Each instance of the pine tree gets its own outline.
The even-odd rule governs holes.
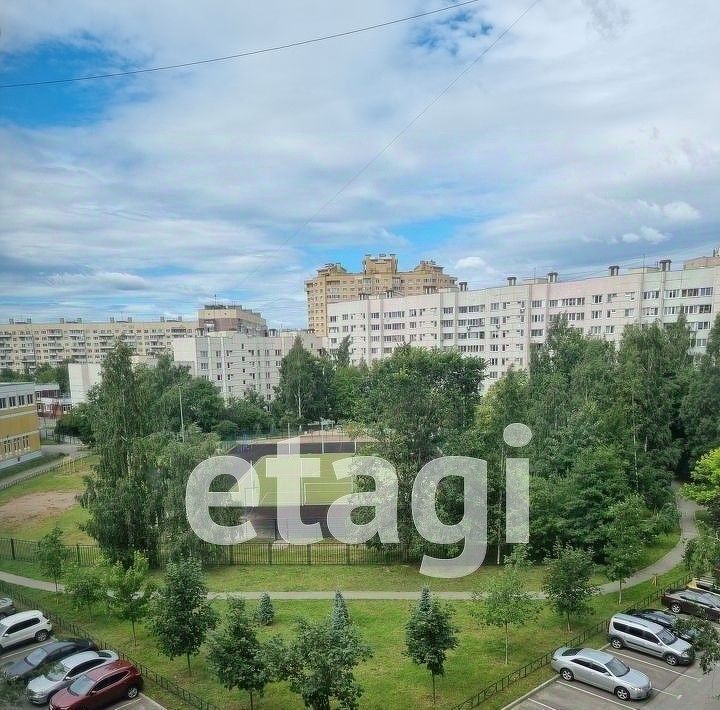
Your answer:
[[[436,600],[432,599],[429,588],[423,587],[419,602],[412,608],[410,618],[406,625],[406,643],[407,653],[413,662],[419,665],[424,665],[431,674],[432,682],[433,705],[436,701],[436,676],[444,674],[444,665],[447,651],[457,646],[456,630],[452,623],[452,613],[450,608],[441,604]]]
[[[338,590],[335,594],[333,609],[331,619],[333,627],[340,628],[348,625],[351,623],[347,606],[342,593]]]
[[[275,614],[274,608],[269,593],[263,593],[260,598],[258,607],[255,615],[255,619],[258,624],[262,626],[268,626],[272,624],[274,620]]]

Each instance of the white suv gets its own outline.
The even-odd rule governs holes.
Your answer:
[[[9,647],[33,641],[42,642],[46,641],[52,630],[52,624],[41,611],[33,610],[15,613],[0,620],[0,654]]]

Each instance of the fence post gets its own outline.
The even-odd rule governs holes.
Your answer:
[[[267,548],[268,564],[271,565],[273,564],[272,559],[272,547],[273,543],[268,541]]]
[[[11,537],[10,540],[11,553],[11,557],[13,561],[16,559],[15,546],[14,542],[14,538]]]
[[[350,545],[346,543],[345,547],[345,551],[346,565],[350,565],[351,564],[350,559]]]
[[[80,547],[79,543],[76,543],[76,556],[78,568],[81,564],[80,555]]]
[[[311,557],[312,551],[311,553],[312,548],[310,544],[306,544],[306,551],[307,565],[311,565],[312,564]]]

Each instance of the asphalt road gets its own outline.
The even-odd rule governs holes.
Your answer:
[[[647,700],[622,702],[613,695],[577,681],[565,682],[559,676],[535,689],[530,695],[509,705],[505,710],[577,710],[612,710],[616,708],[649,708],[653,710],[677,710],[681,708],[689,710],[717,710],[720,705],[720,667],[704,677],[698,664],[670,667],[662,660],[625,649],[619,652],[607,649],[629,666],[644,673],[650,677],[653,687],[652,695]]]
[[[142,694],[134,700],[125,700],[106,707],[110,709],[120,710],[121,708],[131,710],[165,710],[162,706]],[[17,649],[8,650],[0,656],[0,664],[4,664],[10,661],[14,661],[24,657],[33,649],[44,644],[36,643],[17,647]],[[34,705],[24,699],[17,707],[17,710],[29,710],[31,707],[37,709],[39,706]]]

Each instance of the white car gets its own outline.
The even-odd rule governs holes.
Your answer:
[[[10,615],[0,620],[0,653],[10,647],[30,642],[43,642],[47,640],[52,630],[52,624],[41,611],[31,610]]]

